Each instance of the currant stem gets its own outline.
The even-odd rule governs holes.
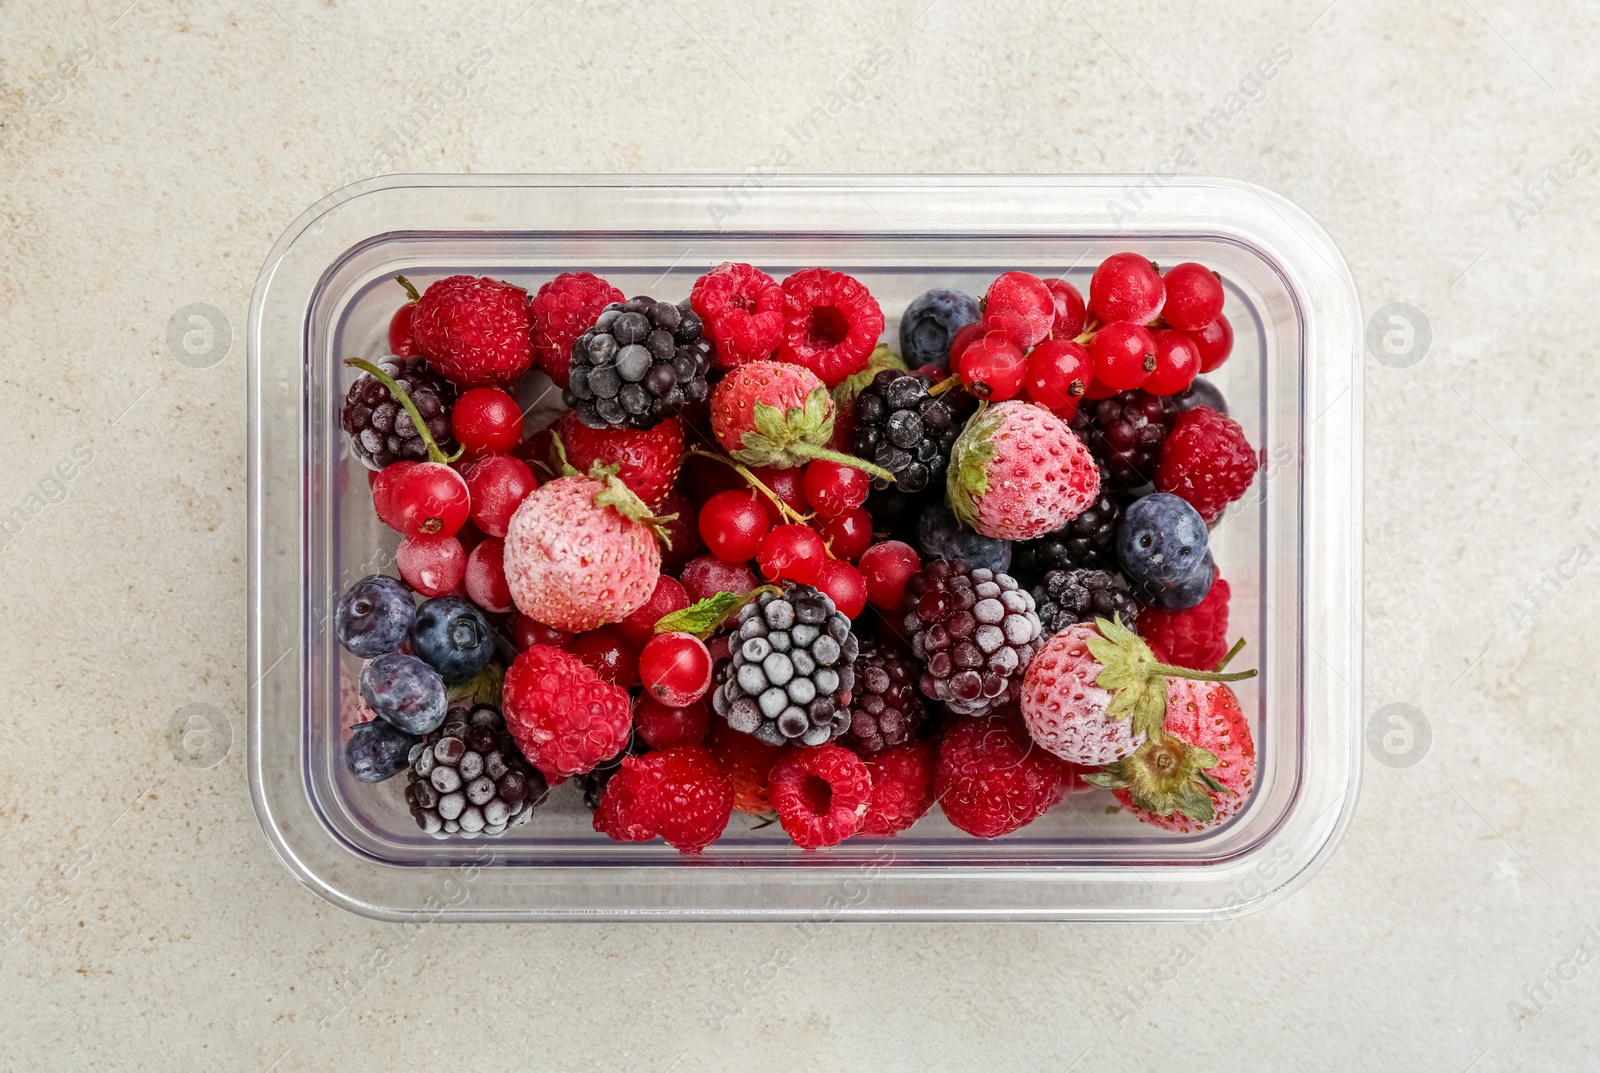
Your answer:
[[[374,364],[358,357],[345,360],[345,365],[357,368],[371,376],[388,389],[392,396],[399,401],[410,417],[425,445],[432,463],[447,464],[460,458],[464,448],[459,448],[455,454],[447,456],[441,450],[428,429],[425,421],[405,390],[388,374]]]
[[[936,397],[952,389],[961,385],[961,379],[959,375],[952,375],[938,382],[928,389],[928,393],[930,397]]]
[[[396,275],[394,278],[404,289],[410,301],[415,302],[419,301],[421,296],[413,284],[404,275]]]
[[[1091,341],[1102,326],[1099,321],[1099,317],[1091,315],[1086,323],[1084,331],[1077,336],[1073,341],[1081,345],[1085,345]]]
[[[808,519],[806,515],[799,514],[758,478],[753,473],[748,467],[732,459],[714,453],[692,445],[685,454],[712,459],[732,468],[754,489],[766,496],[776,507],[783,518],[794,523],[804,524]]]

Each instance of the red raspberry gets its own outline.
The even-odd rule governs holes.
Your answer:
[[[927,812],[933,803],[937,753],[933,741],[921,740],[894,747],[864,761],[872,779],[872,799],[861,827],[861,833],[874,836],[889,836],[908,828]]]
[[[946,816],[954,826],[977,837],[994,838],[1019,830],[1059,803],[1067,790],[1066,767],[1056,758],[1035,745],[1012,717],[1000,716],[957,719],[940,745],[935,790]]]
[[[770,816],[773,810],[770,798],[769,774],[775,760],[786,751],[784,747],[767,744],[749,735],[733,730],[721,717],[710,720],[708,746],[731,780],[734,792],[734,808],[741,812],[758,816]]]
[[[1207,406],[1199,406],[1176,415],[1163,447],[1154,480],[1156,490],[1174,494],[1191,503],[1208,525],[1214,523],[1228,505],[1242,496],[1251,483],[1258,467],[1258,460],[1240,425],[1231,418]]]
[[[781,825],[797,846],[808,849],[837,845],[858,831],[871,804],[873,793],[871,774],[858,756],[842,746],[827,744],[819,746],[787,750],[772,766],[770,773],[770,795]]]
[[[608,303],[625,301],[625,295],[610,283],[588,272],[562,273],[541,286],[530,302],[533,356],[539,368],[549,375],[558,387],[567,388],[572,343],[592,325]]]
[[[771,276],[748,264],[726,262],[699,278],[694,285],[690,299],[691,308],[699,315],[715,347],[718,366],[731,368],[747,361],[771,359],[778,346],[784,329],[785,293]]]
[[[652,509],[658,507],[672,489],[678,475],[684,448],[684,433],[681,419],[673,415],[648,430],[621,428],[593,429],[583,424],[574,409],[562,412],[556,426],[570,465],[581,473],[588,474],[594,461],[617,465],[619,479]]]
[[[667,844],[687,854],[698,853],[719,838],[731,817],[734,796],[731,782],[711,753],[699,745],[685,745],[643,755],[624,757],[620,769],[609,779],[593,818],[594,829],[618,841],[646,841],[659,835]]]
[[[552,781],[588,772],[625,748],[632,723],[628,691],[603,680],[577,656],[547,645],[535,645],[518,654],[506,673],[503,693],[504,719],[513,738],[528,760]]]
[[[1228,612],[1231,593],[1228,583],[1218,575],[1204,599],[1194,609],[1171,611],[1155,607],[1141,608],[1137,622],[1137,631],[1154,649],[1158,648],[1164,653],[1163,660],[1181,666],[1204,670],[1213,670],[1227,652]]]
[[[526,373],[533,361],[527,291],[508,283],[484,277],[457,275],[439,280],[430,285],[417,303],[412,318],[412,330],[416,345],[431,366],[459,387],[509,384]]]
[[[884,328],[884,318],[878,302],[863,285],[850,276],[824,268],[811,268],[792,274],[781,284],[785,295],[785,326],[777,360],[809,368],[830,388],[865,368]]]

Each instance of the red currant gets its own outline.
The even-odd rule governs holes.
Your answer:
[[[829,559],[823,565],[815,583],[817,588],[832,599],[837,609],[851,619],[858,617],[864,608],[867,600],[867,588],[862,574],[857,568],[840,559]]]
[[[824,459],[811,461],[805,468],[803,485],[806,501],[823,518],[834,518],[860,506],[865,502],[871,486],[871,477],[863,470]]]
[[[679,746],[701,744],[709,730],[709,712],[705,702],[699,701],[680,707],[668,706],[656,700],[647,693],[641,693],[634,707],[635,728],[646,745],[653,749],[662,750]]]
[[[1028,356],[1025,390],[1030,400],[1059,414],[1065,411],[1074,412],[1093,375],[1093,366],[1088,350],[1070,338],[1056,336],[1038,345]]]
[[[626,638],[638,644],[644,644],[654,635],[656,622],[664,616],[689,606],[689,600],[683,585],[672,577],[661,575],[651,596],[645,604],[617,624],[618,628]]]
[[[1006,332],[990,331],[981,338],[968,346],[961,356],[958,372],[968,392],[980,399],[1003,401],[1014,397],[1021,388],[1028,366],[1022,349]]]
[[[858,507],[848,511],[836,518],[824,519],[815,527],[834,557],[854,563],[870,545],[872,536],[872,522],[870,514],[863,508]]]
[[[512,514],[537,484],[531,469],[521,460],[508,455],[497,455],[482,459],[469,465],[464,476],[471,500],[470,516],[473,522],[488,536],[505,537]]]
[[[779,526],[762,538],[755,556],[762,576],[767,581],[793,580],[805,584],[814,584],[821,566],[827,560],[827,552],[821,536],[807,525],[795,523]]]
[[[405,535],[455,535],[467,520],[470,508],[470,495],[464,478],[448,465],[430,462],[398,463],[384,469],[374,489],[374,502],[381,520]],[[402,465],[406,465],[391,479],[388,474]]]
[[[1000,331],[1022,349],[1034,346],[1050,333],[1055,314],[1055,299],[1049,287],[1037,277],[1024,272],[1012,271],[1001,274],[991,285],[984,300],[982,321],[986,332]]]
[[[982,321],[978,320],[963,326],[952,336],[949,354],[949,371],[959,371],[961,356],[970,345],[986,334]],[[931,378],[937,380],[946,374],[941,372]]]
[[[396,564],[401,577],[413,590],[428,598],[435,598],[452,592],[462,582],[468,556],[456,536],[408,536],[401,541],[396,552]]]
[[[451,413],[452,431],[463,449],[464,457],[475,458],[510,452],[522,440],[523,416],[514,399],[503,390],[493,387],[475,387],[463,393],[456,402]]]
[[[482,609],[497,613],[511,610],[513,605],[503,566],[504,542],[497,538],[488,538],[477,545],[468,556],[463,585],[468,597]]]
[[[1156,267],[1146,258],[1136,253],[1118,253],[1107,258],[1096,270],[1091,279],[1088,305],[1102,323],[1127,322],[1143,324],[1154,318],[1162,308],[1165,294],[1164,285]]]
[[[374,511],[381,522],[398,531],[398,518],[391,508],[391,497],[393,489],[398,485],[400,476],[417,464],[411,461],[397,461],[378,471],[368,471],[369,488],[371,492]]]
[[[681,571],[680,580],[690,600],[695,603],[724,591],[745,595],[757,587],[757,578],[745,563],[731,563],[709,554],[690,561]]]
[[[710,688],[712,676],[712,659],[705,643],[691,634],[682,632],[669,632],[656,635],[645,645],[638,658],[638,674],[648,696],[671,708],[681,708],[699,701]]]
[[[1058,340],[1072,340],[1083,331],[1086,320],[1086,306],[1082,295],[1072,283],[1060,278],[1054,278],[1044,281],[1054,300],[1054,316],[1051,331],[1051,337]]]
[[[711,553],[728,562],[743,562],[754,557],[761,542],[771,528],[770,518],[758,500],[758,494],[751,491],[727,490],[714,494],[699,511],[697,524],[700,535]]]
[[[416,302],[407,302],[398,308],[391,318],[388,329],[389,350],[395,357],[406,358],[417,354],[412,329],[412,319],[416,306]]]
[[[571,642],[569,650],[591,668],[602,679],[625,688],[631,688],[640,684],[639,673],[640,648],[626,639],[614,626],[607,625],[578,635]]]
[[[1200,355],[1200,374],[1210,373],[1221,365],[1230,354],[1233,343],[1233,332],[1230,323],[1225,315],[1219,315],[1212,323],[1189,333],[1196,344]]]
[[[908,578],[921,568],[921,560],[917,552],[909,545],[899,541],[887,541],[870,546],[860,557],[860,567],[866,590],[866,599],[876,607],[891,611],[899,609]]]
[[[569,632],[550,627],[519,613],[514,616],[512,624],[512,637],[519,652],[538,644],[565,649],[572,643],[573,635]]]
[[[783,503],[797,514],[807,513],[807,504],[804,489],[803,469],[799,467],[782,468],[752,467],[750,472],[779,498]],[[761,504],[765,509],[772,526],[782,525],[786,520],[774,502],[764,494],[756,493]]]
[[[1150,332],[1140,324],[1127,321],[1119,321],[1105,326],[1096,332],[1089,349],[1093,362],[1095,377],[1108,386],[1121,391],[1142,386],[1156,366],[1155,345]]]
[[[1221,314],[1225,297],[1220,279],[1213,271],[1198,263],[1183,262],[1168,270],[1164,277],[1165,301],[1160,315],[1172,328],[1193,331],[1201,329],[1214,321]]]
[[[1107,385],[1097,378],[1091,381],[1082,399],[1093,401],[1107,399],[1119,393],[1119,389]]]
[[[1156,367],[1142,387],[1152,395],[1168,395],[1184,390],[1192,383],[1200,368],[1199,351],[1192,338],[1185,332],[1169,329],[1152,332],[1156,355]]]

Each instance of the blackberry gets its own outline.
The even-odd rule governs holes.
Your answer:
[[[1071,421],[1071,428],[1103,465],[1103,473],[1110,490],[1125,490],[1147,485],[1153,481],[1163,444],[1171,426],[1171,417],[1162,398],[1139,389],[1119,393],[1106,399],[1083,402]]]
[[[1023,584],[1038,585],[1049,571],[1082,569],[1117,570],[1115,537],[1123,511],[1122,503],[1103,490],[1091,506],[1060,529],[1029,541],[1015,544],[1011,571]]]
[[[961,429],[955,409],[947,399],[929,394],[931,379],[922,375],[884,369],[856,396],[852,452],[885,468],[895,475],[894,485],[900,492],[915,493],[943,483],[953,445]],[[889,488],[890,481],[875,477],[874,488]]]
[[[712,708],[736,731],[747,733],[770,745],[819,745],[840,737],[850,725],[848,702],[855,684],[853,665],[859,653],[859,641],[850,629],[850,620],[836,609],[832,599],[812,586],[792,583],[784,585],[781,597],[769,591],[741,610],[729,639],[731,656],[712,695]]]
[[[841,743],[865,758],[910,741],[926,718],[927,707],[917,688],[918,670],[914,662],[901,652],[870,639],[862,644],[854,665],[856,686],[849,705],[850,723]]]
[[[399,460],[428,461],[428,451],[409,414],[385,386],[364,372],[350,385],[341,413],[342,426],[350,438],[352,450],[369,469],[377,470]],[[387,356],[375,363],[407,393],[441,450],[448,454],[455,448],[449,415],[457,397],[454,385],[432,370],[421,356],[405,358]]]
[[[1225,398],[1219,389],[1205,377],[1197,377],[1190,386],[1179,392],[1163,397],[1166,408],[1171,415],[1181,412],[1191,410],[1200,405],[1207,406],[1224,415],[1228,414],[1228,406]]]
[[[1097,618],[1114,619],[1119,615],[1123,624],[1132,629],[1136,624],[1138,606],[1126,580],[1119,572],[1095,569],[1049,570],[1032,592],[1044,633],[1052,635],[1079,623],[1090,622]]]
[[[705,401],[709,393],[706,376],[714,361],[714,346],[703,334],[702,320],[685,303],[677,305],[640,296],[606,306],[594,324],[572,344],[566,402],[590,428],[627,427],[641,430],[653,427],[685,406]]]
[[[410,750],[406,801],[420,828],[434,837],[496,835],[528,821],[534,808],[545,800],[549,788],[543,776],[528,763],[512,741],[499,711],[486,705],[462,706],[451,709],[444,723]]]
[[[925,664],[917,685],[925,697],[940,701],[955,715],[983,715],[1018,699],[1022,677],[1027,665],[1043,643],[1043,632],[1032,595],[1021,589],[1011,575],[973,567],[964,560],[935,560],[909,578],[902,604],[904,631],[910,635],[913,654]]]

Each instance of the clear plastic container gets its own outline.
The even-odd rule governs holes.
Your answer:
[[[375,918],[461,921],[667,919],[1197,919],[1257,909],[1296,890],[1335,848],[1354,806],[1359,773],[1361,574],[1361,336],[1357,295],[1345,264],[1326,234],[1298,208],[1272,193],[1235,181],[1125,177],[645,178],[395,176],[339,190],[301,215],[271,252],[255,288],[249,321],[250,613],[249,782],[257,815],[272,847],[301,882],[337,905]],[[980,293],[997,273],[1014,268],[1086,281],[1101,257],[1128,248],[1164,264],[1197,259],[1222,273],[1236,339],[1232,358],[1213,376],[1265,462],[1254,487],[1214,531],[1212,549],[1233,590],[1230,632],[1247,637],[1246,662],[1262,673],[1237,688],[1259,746],[1258,788],[1244,810],[1220,828],[1185,837],[1108,813],[1106,792],[1076,796],[1020,832],[991,842],[970,838],[934,812],[893,840],[853,839],[830,851],[800,852],[775,826],[759,831],[739,813],[720,842],[696,859],[654,843],[614,843],[594,833],[575,787],[559,787],[531,823],[496,840],[436,841],[417,829],[400,800],[403,778],[372,787],[354,782],[341,765],[341,691],[351,691],[356,667],[327,624],[341,590],[361,575],[390,568],[397,538],[373,516],[364,470],[345,448],[337,414],[352,374],[342,359],[383,354],[400,272],[420,284],[456,271],[497,276],[531,289],[560,271],[590,269],[630,292],[681,300],[699,274],[722,260],[750,261],[777,277],[819,263],[857,276],[881,300],[891,339],[908,300],[934,284]]]

